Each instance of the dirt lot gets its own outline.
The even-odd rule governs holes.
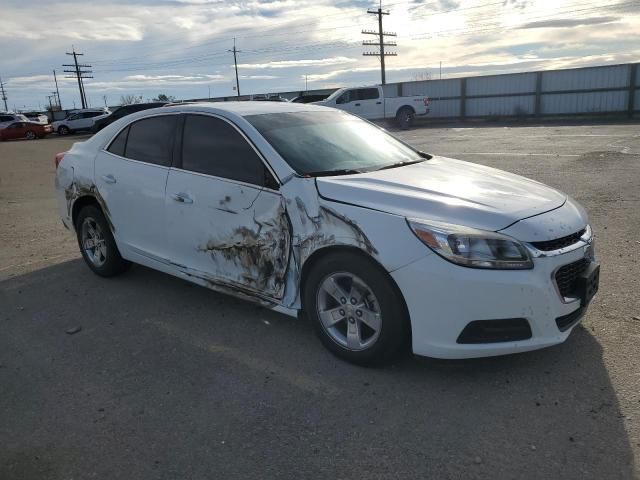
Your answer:
[[[467,361],[441,361],[407,356],[385,369],[363,369],[336,360],[318,343],[309,325],[138,266],[120,278],[105,280],[94,275],[81,263],[74,238],[59,222],[53,197],[54,154],[67,148],[77,137],[0,143],[0,480],[31,479],[379,478],[436,479],[481,478],[529,478],[602,479],[637,478],[640,443],[640,130],[639,124],[577,126],[442,128],[417,129],[398,134],[424,150],[494,166],[542,181],[573,195],[590,213],[602,266],[601,289],[584,321],[563,346],[515,356]],[[65,330],[81,325],[81,332],[69,336]]]

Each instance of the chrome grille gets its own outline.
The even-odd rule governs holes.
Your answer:
[[[537,249],[543,251],[551,251],[561,249],[577,243],[587,230],[583,229],[570,235],[559,238],[553,240],[536,242],[529,242]]]

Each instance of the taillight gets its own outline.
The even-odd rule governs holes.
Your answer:
[[[56,169],[57,169],[64,156],[66,152],[56,153],[54,161]]]

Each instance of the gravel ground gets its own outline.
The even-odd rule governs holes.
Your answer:
[[[309,325],[138,266],[122,277],[106,280],[93,275],[81,262],[74,239],[59,221],[53,197],[54,153],[65,150],[78,137],[1,143],[0,154],[0,480],[56,479],[355,478],[620,479],[637,478],[640,444],[640,125],[609,125],[448,128],[423,128],[396,134],[427,151],[497,167],[539,180],[569,193],[588,209],[597,238],[597,249],[602,266],[601,289],[585,319],[565,344],[541,351],[505,357],[463,361],[443,361],[407,356],[384,369],[362,369],[334,359],[316,340]],[[74,334],[65,333],[76,326],[82,329]]]

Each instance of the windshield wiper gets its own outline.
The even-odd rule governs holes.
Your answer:
[[[396,168],[408,165],[424,162],[427,159],[421,158],[423,159],[419,159],[408,161],[403,161],[384,166],[376,170],[382,170],[387,169]]]
[[[306,172],[305,175],[311,177],[328,176],[332,176],[345,175],[363,173],[362,171],[355,169],[338,169],[334,170],[320,171],[310,172]]]

